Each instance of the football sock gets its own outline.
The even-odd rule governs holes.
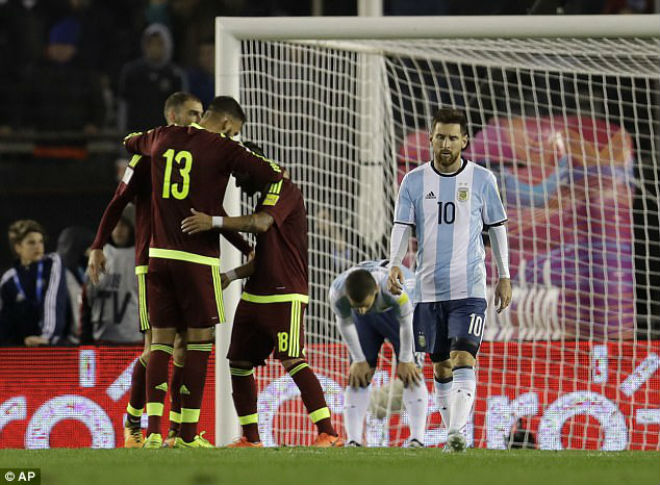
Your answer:
[[[170,357],[173,353],[173,347],[169,344],[151,344],[151,352],[146,371],[147,401],[146,407],[148,418],[148,423],[147,436],[154,433],[161,434],[161,422],[164,406],[164,402],[168,386],[168,379],[169,361]]]
[[[428,404],[428,391],[425,382],[423,381],[417,385],[411,384],[403,389],[402,397],[404,405],[408,413],[410,433],[410,439],[415,439],[424,444],[424,438],[427,418]]]
[[[135,428],[140,427],[141,419],[146,398],[146,364],[140,355],[134,366],[131,381],[130,398],[126,409],[127,415],[127,426]]]
[[[183,365],[173,361],[173,370],[170,382],[170,393],[171,405],[169,418],[170,422],[169,430],[170,429],[171,434],[176,435],[180,429],[181,421],[181,398],[180,389],[183,383]]]
[[[348,386],[345,392],[344,419],[344,424],[347,435],[347,440],[362,444],[363,440],[364,419],[369,405],[371,385],[365,388],[355,388]]]
[[[476,386],[476,378],[474,369],[470,367],[453,368],[453,382],[451,394],[450,419],[449,433],[456,432],[461,432],[467,423],[475,396]]]
[[[441,379],[434,377],[434,384],[436,401],[442,420],[443,425],[448,431],[450,423],[450,411],[451,393],[453,384],[453,377]]]
[[[186,361],[183,370],[183,381],[180,387],[181,403],[181,426],[179,435],[186,442],[192,442],[197,434],[197,429],[206,377],[208,360],[213,347],[213,342],[188,342],[186,349]]]
[[[331,423],[330,414],[321,386],[317,378],[309,366],[306,362],[301,362],[288,369],[289,374],[295,382],[301,393],[301,397],[308,412],[310,418],[317,428],[319,433],[326,433],[332,436],[338,436]]]
[[[253,368],[249,369],[230,367],[230,371],[232,384],[232,395],[239,422],[242,427],[243,435],[249,442],[256,442],[260,441],[258,426],[257,401],[257,387]]]

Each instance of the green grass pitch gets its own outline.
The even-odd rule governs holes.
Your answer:
[[[526,450],[508,451],[470,450],[463,454],[444,454],[438,449],[320,449],[291,447],[275,449],[147,450],[101,450],[79,449],[25,450],[0,450],[0,468],[41,468],[42,485],[79,484],[97,484],[164,485],[168,484],[213,485],[256,485],[260,484],[283,485],[367,484],[371,485],[514,484],[595,484],[660,485],[660,452],[593,452],[569,451],[555,452]]]

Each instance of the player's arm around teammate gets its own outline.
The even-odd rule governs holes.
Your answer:
[[[304,312],[308,302],[307,221],[304,201],[301,191],[289,180],[268,184],[247,173],[234,173],[237,184],[247,196],[261,192],[252,215],[245,216],[212,218],[208,215],[197,212],[183,219],[182,226],[184,232],[207,230],[212,227],[256,233],[256,254],[253,263],[242,269],[236,269],[238,276],[250,275],[235,313],[230,344],[227,356],[229,360],[234,402],[244,435],[232,447],[261,447],[257,424],[258,420],[256,384],[254,377],[255,367],[263,365],[269,355],[280,362],[300,390],[302,400],[319,433],[312,446],[331,447],[342,446],[343,442],[332,425],[330,409],[327,405],[321,385],[306,360],[304,346]]]
[[[212,216],[191,208],[192,215],[183,220],[181,226],[182,231],[191,235],[214,229],[223,229],[229,232],[247,232],[256,234],[260,234],[268,231],[274,222],[274,218],[269,214],[264,211],[260,211],[253,214],[233,217],[227,216]],[[248,262],[242,265],[221,274],[222,284],[222,289],[224,289],[233,281],[250,277],[255,272],[254,251],[249,254]]]
[[[262,211],[252,214],[232,217],[228,216],[212,216],[191,208],[191,215],[183,220],[181,226],[182,231],[191,235],[210,230],[214,228],[220,229],[221,228],[231,231],[246,232],[257,234],[265,232],[271,227],[274,221],[273,217],[267,213]]]
[[[175,126],[162,127],[127,136],[123,142],[129,152],[152,156],[151,172],[153,228],[149,251],[149,313],[154,325],[152,351],[147,370],[147,411],[149,416],[148,437],[144,447],[156,447],[162,439],[159,430],[166,385],[162,385],[171,353],[174,329],[186,330],[188,339],[187,352],[183,386],[190,392],[183,397],[181,437],[176,441],[180,446],[206,447],[206,442],[196,432],[204,383],[205,363],[212,348],[213,326],[224,321],[224,314],[219,273],[219,244],[211,234],[187,238],[180,230],[180,225],[192,206],[207,211],[215,211],[224,195],[231,170],[243,170],[263,185],[282,180],[281,168],[272,161],[256,156],[223,134],[226,120],[221,97],[216,97],[209,105],[200,122],[189,127]]]
[[[125,438],[125,447],[139,447],[142,443],[140,420],[145,403],[144,391],[146,366],[149,360],[152,341],[151,328],[148,316],[146,297],[146,277],[148,261],[148,249],[150,236],[151,178],[149,159],[137,154],[131,159],[118,186],[101,219],[88,261],[88,273],[93,284],[98,284],[100,276],[105,270],[106,258],[102,249],[126,206],[132,200],[136,207],[136,273],[139,291],[138,304],[140,312],[140,329],[144,336],[144,349],[134,367],[129,402],[127,406],[127,419],[124,430]],[[176,92],[169,96],[165,102],[163,115],[168,125],[177,125],[186,126],[200,121],[203,109],[201,101],[195,96],[185,92]],[[173,361],[174,369],[172,373],[171,384],[172,405],[170,415],[171,429],[178,430],[180,411],[180,396],[178,392],[180,385],[185,358],[186,344],[185,336],[178,332],[174,342]],[[243,125],[234,120],[226,125],[228,130],[239,129]]]

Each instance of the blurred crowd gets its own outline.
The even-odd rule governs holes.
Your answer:
[[[86,274],[87,260],[94,233],[87,228],[78,226],[67,227],[58,235],[56,252],[45,253],[46,231],[38,221],[27,219],[18,220],[12,223],[8,232],[9,243],[15,258],[14,264],[0,277],[0,346],[18,346],[71,345],[96,343],[113,344],[137,344],[143,342],[138,323],[138,291],[135,269],[134,207],[129,204],[111,235],[111,239],[104,249],[107,259],[106,271],[98,285],[91,285]]]
[[[245,16],[308,15],[315,13],[330,15],[356,15],[357,0],[312,1],[269,0],[0,0],[0,135],[36,130],[49,132],[72,131],[93,134],[102,130],[125,131],[161,124],[160,108],[168,95],[183,89],[197,95],[205,105],[212,98],[214,85],[214,17],[219,16]],[[384,0],[384,15],[430,15],[572,13],[639,13],[652,11],[653,0],[467,0],[460,2],[445,0]]]
[[[214,18],[218,16],[239,15],[297,15],[296,2],[219,0],[0,0],[0,133],[7,134],[13,131],[83,131],[90,135],[104,129],[130,130],[160,124],[162,119],[161,107],[168,95],[181,89],[192,92],[206,103],[213,95],[214,49]]]

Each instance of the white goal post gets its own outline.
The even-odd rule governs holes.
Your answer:
[[[524,219],[530,224],[514,226],[511,238],[515,306],[503,318],[490,313],[479,368],[480,385],[472,438],[475,446],[504,447],[521,417],[541,448],[657,449],[660,414],[658,323],[660,285],[654,239],[659,224],[658,205],[660,94],[660,15],[619,16],[359,17],[216,18],[216,94],[236,97],[249,114],[243,138],[265,146],[267,155],[287,165],[310,205],[310,297],[322,300],[326,284],[347,264],[385,255],[398,178],[428,155],[428,139],[423,137],[432,113],[441,103],[466,110],[473,139],[467,155],[497,172],[510,218]],[[307,319],[309,339],[319,346],[310,350],[332,410],[341,413],[340,377],[348,368],[324,301],[312,301]],[[226,351],[240,288],[234,283],[224,294],[227,324],[218,326],[216,337],[216,444],[225,445],[237,436],[238,423],[233,407]],[[367,430],[373,445],[399,443],[391,428],[404,427],[405,413],[392,425],[388,417]],[[248,209],[231,183],[225,199],[225,208],[232,216]],[[273,378],[268,387],[277,407],[288,399],[277,371],[269,368]],[[222,267],[225,271],[241,262],[237,251],[222,241]],[[302,422],[293,409],[283,419],[293,428]],[[426,441],[443,443],[442,432],[430,429]],[[294,428],[280,432],[294,437]],[[489,283],[494,276],[489,262]]]

